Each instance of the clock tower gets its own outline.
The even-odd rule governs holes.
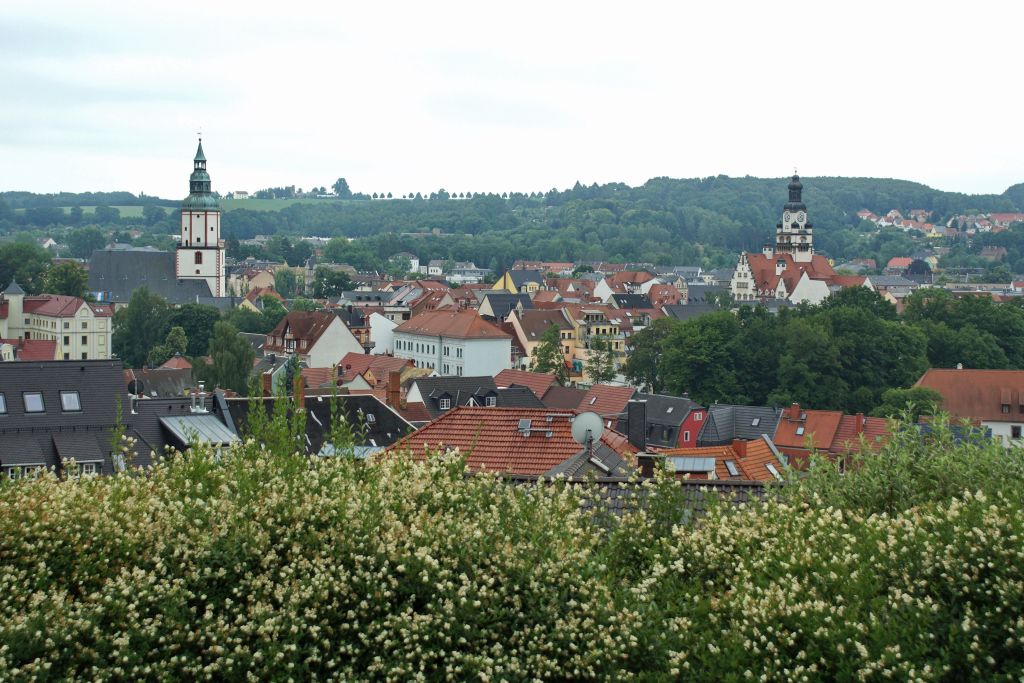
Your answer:
[[[802,184],[798,175],[794,174],[788,186],[789,194],[789,201],[785,204],[781,222],[777,224],[776,235],[775,253],[790,253],[795,262],[810,262],[814,254],[813,243],[813,227],[808,219],[806,206],[802,200]]]
[[[176,253],[176,277],[180,280],[205,280],[208,284],[213,297],[225,297],[225,246],[220,234],[220,211],[218,202],[212,193],[210,177],[206,169],[206,160],[200,138],[190,179],[190,193],[183,203],[181,211],[180,241]]]

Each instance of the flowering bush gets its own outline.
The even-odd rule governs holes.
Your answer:
[[[664,680],[687,677],[709,680],[1016,679],[1024,673],[1024,520],[1020,497],[979,490],[885,514],[835,506],[820,492],[736,511],[720,506],[697,524],[675,525],[670,515],[678,487],[665,480],[644,483],[647,506],[621,519],[579,506],[588,487],[512,485],[494,476],[467,476],[457,453],[418,463],[400,457],[371,463],[270,453],[251,440],[221,454],[200,447],[162,461],[146,472],[59,480],[52,475],[0,485],[0,677],[15,680],[428,680]]]

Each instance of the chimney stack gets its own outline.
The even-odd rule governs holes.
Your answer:
[[[743,440],[739,439],[733,439],[731,446],[734,452],[741,458],[746,457],[747,453],[747,442]]]
[[[272,376],[270,372],[264,372],[261,376],[261,383],[262,395],[265,397],[270,397],[273,395]]]
[[[801,415],[801,408],[799,403],[793,402],[790,411],[790,420],[799,420]]]
[[[863,413],[857,413],[855,417],[855,423],[856,431],[855,433],[859,436],[864,432],[865,422],[866,421]]]
[[[628,442],[635,448],[642,452],[646,449],[646,401],[640,400],[629,400],[627,407],[627,434]]]
[[[388,378],[388,384],[386,398],[386,404],[397,410],[400,408],[401,396],[401,373],[398,371],[390,371]]]

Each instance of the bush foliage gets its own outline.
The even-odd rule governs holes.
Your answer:
[[[467,475],[458,453],[434,457],[421,464],[400,456],[366,464],[347,457],[311,460],[293,453],[287,426],[270,452],[252,439],[220,454],[201,448],[165,459],[145,473],[59,479],[52,474],[0,485],[0,672],[11,680],[566,680],[669,680],[681,677],[708,680],[1017,680],[1024,672],[1024,529],[1019,456],[989,442],[961,440],[940,423],[918,447],[904,434],[841,478],[822,463],[763,504],[739,509],[720,503],[696,523],[681,524],[681,488],[666,478],[643,483],[647,506],[623,517],[580,505],[582,497],[597,498],[593,485],[513,485],[495,476]],[[879,482],[885,468],[895,468],[893,496]],[[941,475],[953,456],[976,463],[971,475],[967,464]],[[285,425],[284,413],[267,418]]]

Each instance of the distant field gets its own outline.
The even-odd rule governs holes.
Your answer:
[[[231,199],[221,198],[220,203],[222,210],[227,211],[238,209],[245,209],[259,211],[278,211],[294,204],[312,204],[328,202],[333,203],[346,200],[300,199]],[[144,208],[140,205],[133,206],[113,206],[120,211],[121,216],[127,218],[142,218]],[[82,206],[83,213],[90,214],[95,212],[96,206]],[[163,207],[165,211],[176,212],[177,208]],[[72,207],[62,207],[67,214]],[[25,209],[16,209],[16,213],[24,213]]]

